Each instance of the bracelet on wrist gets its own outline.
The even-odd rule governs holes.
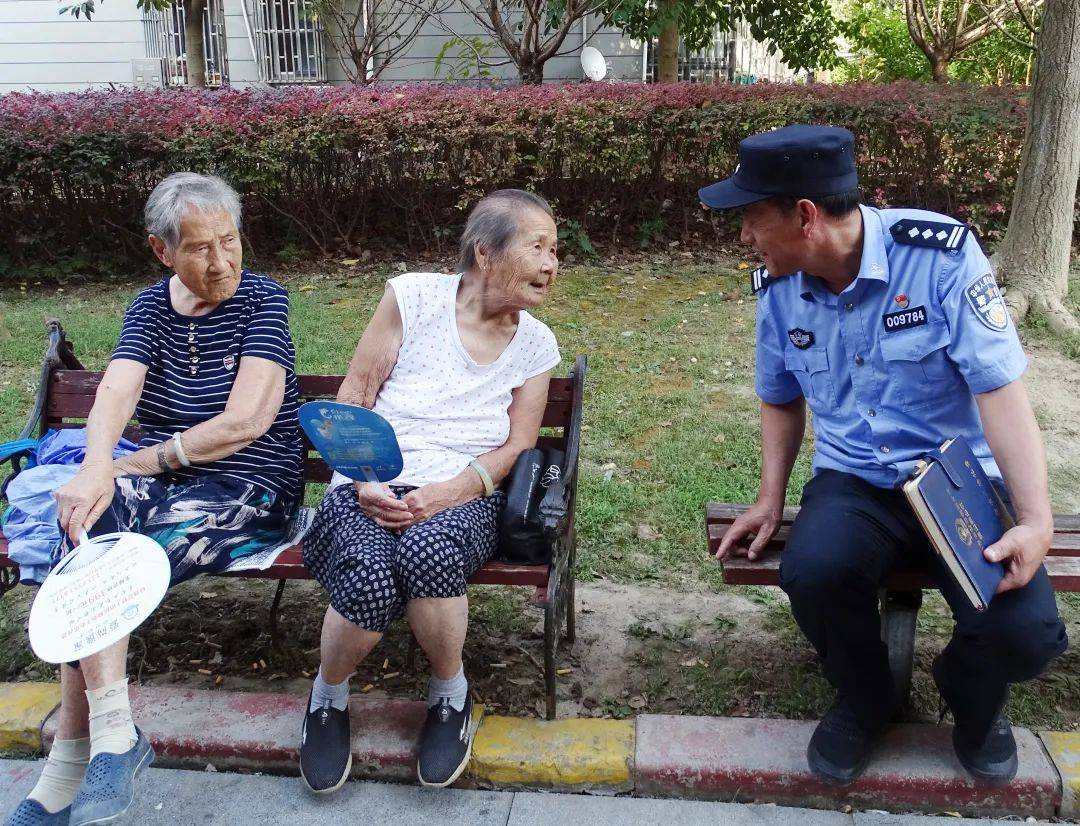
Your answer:
[[[178,430],[172,437],[172,441],[177,459],[182,467],[190,467],[191,463],[187,456],[182,443],[181,434]]]
[[[473,459],[469,464],[479,476],[483,484],[485,497],[491,497],[494,493],[494,484],[492,479],[486,468],[477,460]]]
[[[159,468],[161,473],[168,473],[173,469],[169,466],[167,451],[167,442],[160,442],[156,448],[156,455]]]

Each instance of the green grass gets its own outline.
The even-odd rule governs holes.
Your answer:
[[[564,373],[579,352],[589,356],[578,516],[580,578],[654,583],[659,587],[721,590],[720,568],[706,554],[702,503],[708,500],[747,502],[755,497],[759,472],[757,402],[753,393],[754,309],[738,260],[724,259],[706,265],[639,262],[574,267],[564,271],[550,303],[535,314],[552,326],[560,342]],[[812,653],[794,625],[784,596],[775,588],[743,587],[736,590],[765,612],[760,635],[746,634],[736,617],[704,618],[710,633],[695,636],[692,626],[665,621],[628,623],[627,634],[640,646],[628,668],[627,696],[599,697],[599,707],[611,716],[629,716],[642,707],[692,713],[814,717],[827,707],[830,693]],[[15,437],[32,405],[48,317],[60,318],[83,363],[96,370],[104,366],[117,337],[124,307],[145,283],[133,281],[58,290],[32,285],[0,288],[0,441]],[[342,373],[383,289],[388,270],[348,271],[278,276],[291,292],[291,317],[299,373]],[[1014,719],[1021,725],[1073,728],[1080,719],[1079,657],[1069,653],[1040,680],[1015,690]],[[932,709],[937,700],[928,676],[929,660],[952,632],[945,603],[931,595],[918,623],[920,644],[913,695],[918,709]],[[0,601],[0,674],[34,676],[38,666],[24,645],[25,603],[10,597]],[[475,599],[474,622],[493,634],[526,633],[531,622],[519,594],[496,589]],[[791,501],[809,476],[809,437],[789,488]],[[1060,595],[1059,603],[1072,631],[1080,614],[1080,595]],[[1024,326],[1025,338],[1050,338],[1036,318]],[[1080,360],[1080,343],[1057,339],[1053,346]],[[1080,313],[1080,279],[1074,283],[1070,301]],[[655,529],[656,539],[639,538],[642,524]]]

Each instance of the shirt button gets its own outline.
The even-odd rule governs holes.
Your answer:
[[[880,452],[884,454],[888,454],[890,452],[890,448],[886,445],[882,445],[881,447],[880,445]]]
[[[867,414],[871,417],[875,417],[876,415],[876,410],[874,409],[869,409]]]
[[[849,312],[853,311],[854,305],[854,304],[850,302],[845,304],[845,309],[848,313]]]
[[[854,359],[854,361],[857,366],[861,366],[864,364],[864,360],[862,356],[857,354]]]

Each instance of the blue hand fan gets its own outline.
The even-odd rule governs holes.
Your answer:
[[[388,421],[371,410],[355,405],[326,401],[313,401],[304,404],[298,409],[299,422],[309,440],[331,468],[356,481],[388,482],[399,476],[403,468],[403,459],[394,430]]]

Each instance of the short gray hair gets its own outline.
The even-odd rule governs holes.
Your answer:
[[[554,218],[550,205],[543,197],[530,192],[517,189],[502,189],[488,194],[471,211],[460,241],[460,254],[459,269],[464,272],[473,269],[476,264],[475,248],[478,243],[488,254],[497,257],[504,253],[516,233],[521,216],[532,210],[539,210]]]
[[[189,211],[195,211],[204,213],[224,210],[230,213],[238,229],[241,222],[241,207],[239,195],[229,184],[219,177],[191,172],[177,172],[168,176],[157,185],[148,198],[144,211],[144,221],[148,233],[161,239],[170,248],[175,248],[180,241],[180,224]]]

